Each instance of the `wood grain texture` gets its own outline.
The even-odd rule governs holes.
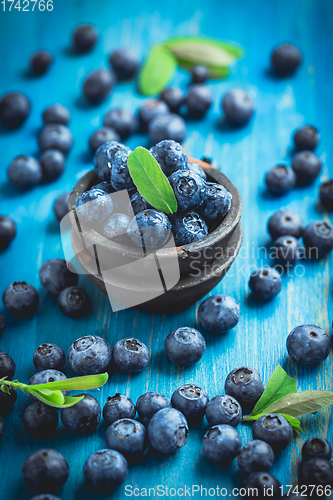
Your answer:
[[[73,1],[55,0],[54,12],[0,12],[0,93],[14,90],[26,92],[32,102],[32,113],[23,127],[15,131],[0,130],[0,213],[11,215],[18,224],[18,236],[9,248],[1,253],[0,291],[16,280],[25,280],[38,288],[40,295],[38,313],[29,320],[17,320],[6,315],[7,327],[0,341],[0,349],[9,353],[17,364],[16,378],[27,382],[34,372],[32,357],[35,348],[44,341],[55,342],[66,351],[74,340],[85,334],[102,334],[113,346],[118,339],[130,335],[136,336],[148,345],[152,356],[148,369],[134,376],[112,373],[107,387],[92,392],[103,405],[107,396],[119,391],[135,400],[146,390],[156,390],[168,396],[182,383],[194,382],[206,389],[210,397],[223,392],[225,376],[237,365],[249,364],[258,368],[265,383],[278,362],[297,378],[299,389],[332,389],[332,355],[317,368],[309,370],[297,366],[288,359],[285,346],[286,336],[293,327],[303,323],[313,323],[329,331],[332,318],[332,295],[330,277],[332,256],[317,262],[304,262],[304,266],[283,277],[283,289],[276,299],[266,305],[254,302],[248,292],[248,275],[259,264],[268,262],[264,251],[268,242],[266,220],[280,207],[288,207],[300,213],[306,223],[328,217],[316,204],[320,182],[332,175],[332,94],[333,6],[329,0],[227,2],[221,0],[165,2],[160,10],[152,0],[119,2],[78,0]],[[228,80],[209,83],[214,96],[214,105],[203,121],[187,121],[188,135],[184,146],[192,157],[212,156],[240,190],[244,205],[243,215],[244,243],[239,255],[227,275],[214,291],[230,294],[241,303],[241,320],[235,329],[221,337],[206,334],[207,349],[200,363],[190,368],[178,368],[166,359],[163,349],[164,338],[172,329],[182,326],[197,326],[197,305],[172,316],[151,315],[129,310],[113,314],[106,297],[93,286],[85,276],[80,276],[80,283],[89,293],[92,303],[91,315],[81,320],[72,320],[60,314],[56,301],[39,285],[38,270],[46,259],[63,256],[58,225],[53,218],[52,205],[57,195],[72,188],[79,178],[92,167],[87,138],[101,123],[105,109],[122,105],[136,111],[143,98],[137,94],[134,82],[117,85],[108,101],[96,107],[87,106],[81,99],[81,84],[88,71],[106,65],[109,51],[119,46],[131,47],[144,56],[150,45],[173,35],[197,33],[236,41],[244,46],[247,55],[233,69]],[[26,455],[41,447],[53,447],[64,454],[70,465],[69,479],[59,496],[64,500],[97,498],[85,489],[82,467],[89,454],[104,447],[105,424],[101,424],[95,434],[84,438],[71,435],[60,426],[55,439],[41,443],[26,434],[21,423],[22,415],[29,402],[24,394],[20,394],[14,410],[5,420],[7,432],[0,446],[1,482],[0,497],[7,500],[27,500],[33,496],[22,480],[20,470]],[[54,183],[44,184],[27,193],[18,194],[6,181],[6,167],[17,154],[38,154],[37,134],[41,126],[42,109],[59,101],[73,112],[70,127],[76,139],[63,176]],[[187,446],[174,455],[162,457],[150,451],[141,462],[130,467],[126,484],[140,487],[202,485],[208,488],[241,486],[236,463],[228,471],[212,465],[203,457],[201,442],[208,425],[205,421],[200,427],[191,429]],[[290,139],[294,129],[305,123],[315,124],[321,131],[321,140],[318,152],[323,162],[322,176],[311,186],[295,190],[281,199],[272,199],[264,190],[263,176],[268,169],[281,160],[290,164],[293,152]],[[299,449],[304,439],[316,434],[333,441],[331,409],[302,419],[304,432],[275,462],[271,472],[284,484],[295,482]],[[249,126],[235,130],[221,120],[221,96],[235,85],[250,91],[256,101],[257,111]],[[276,79],[269,71],[269,55],[274,45],[287,40],[295,42],[304,53],[304,62],[296,75],[289,79]],[[92,53],[75,57],[68,50],[71,31],[80,22],[93,22],[103,35]],[[55,61],[48,74],[38,79],[27,76],[27,61],[33,51],[41,48],[52,50]],[[190,78],[185,71],[179,71],[173,81],[186,89]],[[129,146],[147,145],[147,136],[137,134],[127,142]],[[243,425],[238,427],[244,444],[251,436],[251,426]],[[124,499],[126,494],[122,486],[111,498]],[[66,364],[65,371],[68,376],[74,375]]]

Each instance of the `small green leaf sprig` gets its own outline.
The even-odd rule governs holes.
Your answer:
[[[33,396],[47,405],[59,408],[67,408],[74,405],[83,399],[83,396],[75,397],[64,396],[62,391],[79,390],[86,390],[98,388],[104,385],[108,379],[108,373],[101,374],[78,377],[36,385],[27,385],[22,383],[17,380],[9,381],[6,376],[0,380],[0,390],[10,395],[10,386],[14,389],[23,391],[25,394]]]
[[[154,45],[151,49],[139,75],[139,89],[143,95],[152,95],[161,92],[167,85],[174,73],[178,65],[190,71],[194,65],[204,65],[208,70],[210,77],[215,79],[224,78],[229,74],[231,65],[244,54],[242,47],[231,42],[227,42],[199,36],[182,36],[173,38],[160,44]]]
[[[167,214],[171,214],[177,211],[177,201],[173,190],[167,178],[156,160],[148,150],[140,146],[135,149],[129,156],[127,161],[127,165],[129,169],[130,175],[139,192],[147,202],[157,210]]]
[[[313,414],[333,404],[333,392],[324,390],[308,390],[297,393],[296,380],[288,375],[282,367],[278,365],[271,376],[262,395],[255,406],[251,414],[243,417],[243,421],[248,422],[254,421],[265,415],[272,413],[279,414],[285,417],[296,431],[302,432],[300,417],[309,414]]]

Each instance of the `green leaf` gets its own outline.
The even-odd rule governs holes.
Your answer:
[[[290,423],[295,430],[301,433],[302,431],[301,424],[300,426],[300,421],[294,417],[291,416],[286,414],[279,414],[281,415]],[[247,415],[243,417],[243,421],[248,422],[256,421],[257,420],[261,417],[265,415],[265,413],[260,413],[262,414],[252,415]]]
[[[223,72],[227,71],[227,69],[235,60],[243,55],[243,49],[240,47],[230,42],[224,42],[208,38],[192,36],[184,36],[171,39],[163,44],[177,59],[179,63],[183,65],[185,63],[191,65],[202,64],[210,69],[215,68],[223,68]]]
[[[333,392],[322,390],[310,390],[294,394],[289,394],[276,401],[272,404],[265,408],[265,413],[276,413],[285,414],[297,418],[303,415],[316,412],[333,404]]]
[[[102,373],[104,374],[89,375],[87,376],[77,377],[66,379],[48,383],[35,385],[30,385],[29,388],[37,389],[58,390],[64,391],[75,390],[85,390],[94,389],[103,386],[107,382],[108,378],[108,373]]]
[[[151,49],[139,75],[139,80],[138,78],[140,92],[144,95],[152,95],[161,92],[166,86],[172,77],[177,66],[177,61],[173,54],[161,45],[154,45]]]
[[[272,374],[268,382],[262,395],[255,406],[252,412],[252,415],[256,415],[260,413],[264,413],[265,409],[279,399],[289,394],[297,392],[296,380],[288,375],[284,369],[279,365],[278,365]]]
[[[141,195],[157,210],[164,212],[166,214],[170,214],[177,211],[177,200],[170,184],[166,176],[165,176],[156,160],[147,149],[138,146],[129,156],[127,162],[128,168],[133,181]]]
[[[10,391],[8,385],[4,384],[2,384],[0,388],[2,392],[6,393],[10,395]]]
[[[78,402],[83,399],[84,396],[76,397],[65,397],[61,391],[48,391],[45,389],[40,390],[31,390],[30,393],[32,395],[45,404],[57,408],[64,408],[72,406]],[[49,392],[52,394],[47,394]]]

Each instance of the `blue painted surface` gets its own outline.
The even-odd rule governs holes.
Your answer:
[[[8,327],[0,340],[0,349],[11,354],[17,365],[16,377],[27,382],[34,372],[31,355],[42,341],[57,342],[65,351],[76,338],[86,334],[101,334],[112,344],[129,333],[145,342],[152,353],[148,369],[135,376],[112,374],[107,386],[100,391],[92,391],[103,405],[107,396],[119,391],[125,393],[135,401],[146,390],[156,390],[168,396],[181,384],[192,381],[205,388],[211,397],[223,391],[225,375],[235,366],[246,364],[257,367],[266,383],[275,366],[280,363],[297,378],[299,389],[316,388],[332,389],[332,356],[317,368],[310,370],[301,369],[288,360],[285,345],[286,336],[293,327],[303,323],[313,323],[330,331],[332,300],[330,277],[331,257],[318,262],[304,262],[304,268],[283,277],[283,290],[275,300],[266,304],[256,304],[248,294],[247,280],[251,270],[266,260],[263,248],[267,244],[266,221],[271,214],[281,207],[288,207],[300,213],[306,223],[328,217],[316,204],[320,182],[329,176],[333,145],[331,136],[332,90],[333,8],[330,0],[307,0],[295,2],[199,1],[165,2],[160,9],[152,0],[142,2],[70,1],[55,0],[54,12],[0,12],[0,93],[13,90],[24,91],[32,100],[32,113],[23,127],[15,131],[0,130],[0,213],[11,215],[18,224],[18,235],[12,245],[1,254],[0,291],[16,280],[25,280],[38,288],[41,297],[37,314],[29,320],[16,320],[5,313]],[[80,320],[71,320],[60,313],[55,300],[40,286],[37,270],[46,259],[63,256],[58,226],[53,217],[52,205],[57,195],[71,189],[84,172],[91,168],[91,157],[87,149],[87,142],[91,132],[101,124],[103,115],[109,107],[124,106],[136,110],[142,99],[136,92],[134,83],[118,84],[109,99],[98,107],[85,106],[80,96],[82,80],[90,70],[107,65],[107,54],[119,45],[131,47],[144,56],[151,44],[173,35],[189,33],[234,40],[243,45],[247,54],[233,69],[228,80],[209,83],[214,95],[214,105],[204,120],[188,122],[187,150],[193,157],[212,156],[220,163],[222,171],[238,186],[244,201],[243,223],[244,241],[241,252],[228,274],[214,291],[228,293],[240,302],[242,316],[237,328],[222,337],[206,335],[207,349],[201,362],[191,368],[179,369],[166,359],[163,350],[164,339],[171,330],[184,325],[196,326],[197,305],[173,316],[154,316],[129,310],[113,314],[107,300],[83,275],[79,281],[91,296],[92,310],[89,316]],[[45,443],[38,442],[25,433],[20,419],[28,403],[27,396],[20,394],[14,410],[6,419],[7,432],[0,447],[1,476],[0,495],[2,499],[28,499],[34,494],[25,487],[20,471],[25,456],[41,447],[53,447],[64,454],[70,465],[70,477],[59,496],[64,500],[96,498],[85,489],[82,466],[89,454],[104,447],[104,422],[100,425],[96,433],[87,437],[72,436],[61,426],[55,438]],[[17,154],[38,154],[37,134],[41,126],[41,110],[55,102],[61,102],[72,111],[71,129],[76,139],[64,175],[54,183],[44,184],[27,193],[19,194],[6,181],[6,167]],[[241,483],[235,462],[228,471],[212,465],[202,455],[201,440],[207,427],[207,422],[191,430],[187,445],[173,456],[160,457],[151,452],[140,462],[130,467],[126,485],[144,487],[198,485],[208,488],[221,487],[239,487]],[[318,152],[323,162],[322,176],[311,186],[296,190],[281,199],[272,199],[264,190],[263,177],[268,168],[282,160],[290,164],[293,153],[290,140],[293,130],[306,122],[318,126],[322,134]],[[284,485],[295,482],[300,443],[308,436],[318,434],[333,441],[331,410],[303,419],[304,432],[275,462],[272,471]],[[241,86],[251,92],[257,103],[256,115],[249,125],[237,131],[221,123],[220,99],[223,94],[233,86]],[[295,42],[304,54],[304,63],[296,75],[289,79],[277,79],[267,70],[271,48],[286,39]],[[73,57],[68,50],[71,31],[76,24],[89,21],[95,24],[102,34],[95,49],[87,55]],[[47,75],[35,79],[26,75],[27,61],[33,51],[42,47],[54,53],[55,63]],[[187,72],[179,71],[174,80],[186,89],[189,79]],[[146,145],[147,137],[136,135],[128,141],[128,146]],[[239,429],[244,443],[251,438],[250,426],[241,425]],[[125,490],[122,486],[111,498],[125,498]],[[68,376],[74,375],[66,364],[65,371]]]

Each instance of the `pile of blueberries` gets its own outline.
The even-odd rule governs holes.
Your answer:
[[[128,244],[133,242],[137,246],[149,248],[158,248],[164,245],[169,238],[171,230],[177,246],[194,242],[208,235],[209,224],[215,221],[221,221],[227,214],[231,206],[232,194],[220,184],[208,182],[206,174],[202,168],[194,163],[188,163],[186,153],[180,144],[172,140],[163,140],[151,148],[150,152],[158,163],[162,171],[168,178],[177,200],[177,212],[169,217],[163,213],[154,209],[142,196],[137,190],[130,175],[127,163],[131,150],[126,146],[115,141],[105,142],[96,152],[94,158],[94,166],[100,182],[89,190],[79,195],[76,205],[78,217],[87,223],[91,223],[95,226],[101,224],[101,232],[105,237],[118,243]],[[127,207],[118,207],[108,194],[126,189],[130,194],[130,202]],[[135,216],[131,219],[129,215],[134,212]]]
[[[106,447],[89,456],[83,466],[84,477],[88,485],[95,490],[106,493],[112,491],[126,480],[128,464],[147,454],[148,446],[162,454],[174,453],[186,444],[189,426],[197,425],[205,415],[210,427],[203,437],[203,453],[211,462],[227,466],[236,456],[240,472],[244,479],[244,486],[248,497],[257,496],[261,498],[269,487],[272,492],[272,498],[280,499],[282,490],[279,481],[268,472],[272,466],[276,456],[291,443],[293,435],[292,427],[284,417],[278,414],[263,415],[252,426],[253,440],[242,446],[240,436],[236,428],[241,421],[243,411],[250,411],[263,393],[264,386],[257,369],[243,365],[231,371],[225,381],[225,393],[215,396],[210,400],[206,391],[195,384],[185,384],[174,391],[170,400],[164,395],[154,392],[148,392],[140,396],[135,405],[131,399],[119,393],[107,398],[103,411],[96,398],[88,394],[82,394],[83,399],[72,407],[61,410],[61,421],[65,428],[81,436],[93,433],[99,424],[102,415],[108,427],[105,436]],[[28,485],[39,492],[56,493],[69,477],[69,467],[64,457],[55,450],[42,448],[29,455],[23,464],[22,473]],[[333,467],[331,461],[331,447],[326,440],[316,437],[304,442],[299,473],[299,489],[306,495],[309,487],[315,486],[319,495],[333,484]],[[70,366],[79,374],[89,374],[104,370],[111,361],[111,348],[101,337],[89,336],[76,340],[69,349],[68,358]],[[30,379],[30,384],[46,383],[66,378],[59,370],[64,366],[65,356],[61,348],[53,344],[41,344],[34,353],[33,362],[39,372]],[[27,432],[40,440],[54,436],[59,419],[57,410],[34,399],[23,415],[23,425]],[[114,360],[127,370],[130,363],[134,372],[140,370],[146,359],[146,352],[137,348],[137,339],[125,339],[116,344],[112,356]],[[15,363],[7,353],[0,353],[0,375],[12,379],[15,372]],[[17,396],[14,390],[9,394],[1,393],[0,406],[3,414],[10,412]],[[186,329],[193,351],[196,347],[195,335],[200,332],[184,327],[181,337],[184,341]],[[0,417],[0,431],[2,439],[4,432],[4,423]],[[289,495],[284,498],[299,498],[298,494]],[[169,337],[169,348],[171,348],[174,336]],[[131,349],[126,349],[126,341],[131,342]],[[183,341],[184,352],[190,350]],[[178,349],[178,357],[183,352]]]

